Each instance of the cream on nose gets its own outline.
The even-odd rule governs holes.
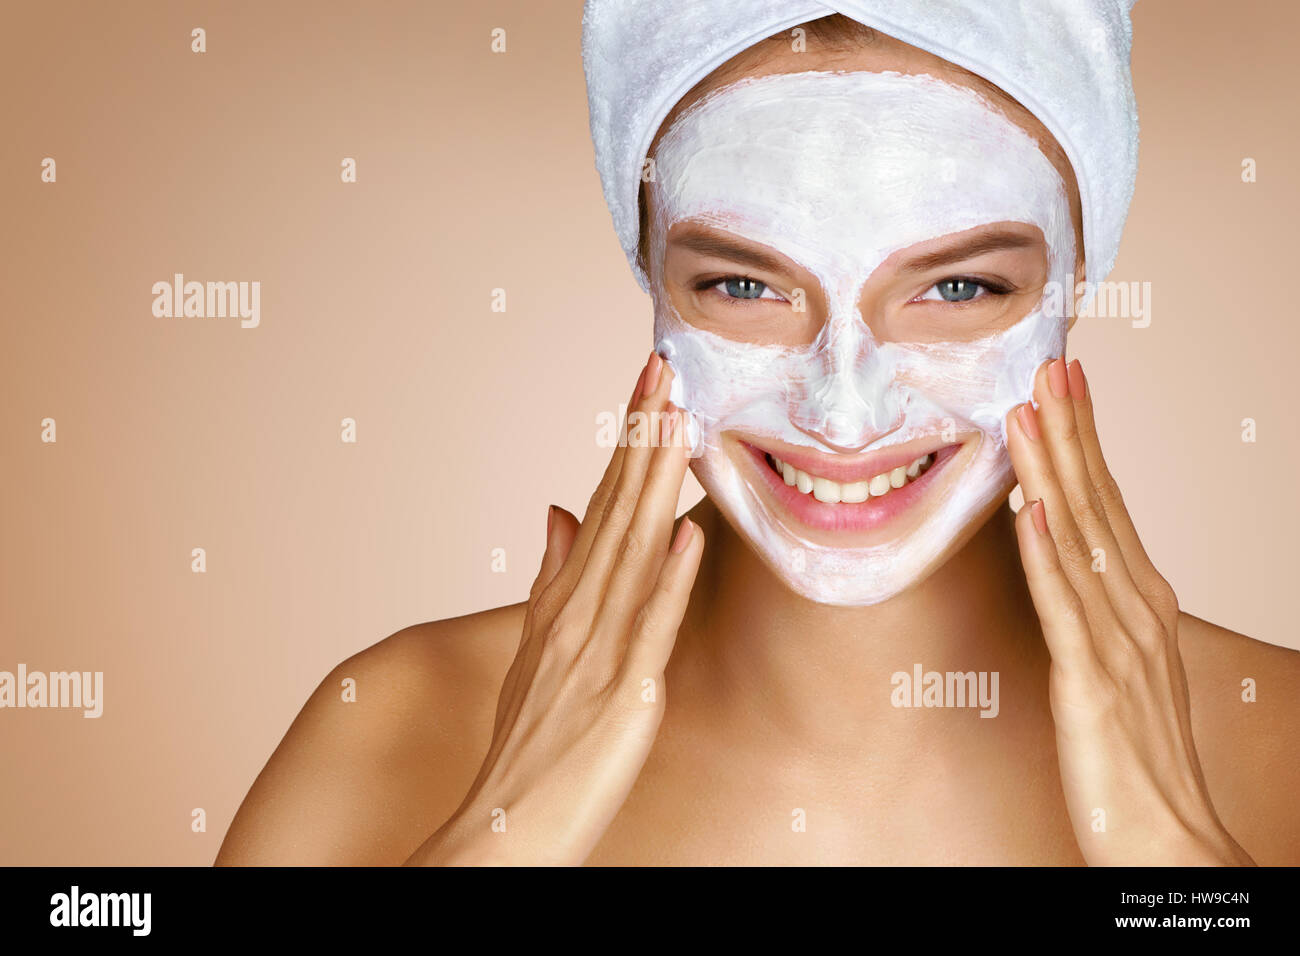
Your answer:
[[[899,406],[891,375],[870,331],[856,309],[834,312],[823,328],[806,360],[805,386],[792,409],[791,420],[800,430],[819,438],[828,445],[845,450],[856,450],[866,446],[892,429],[899,419]]]

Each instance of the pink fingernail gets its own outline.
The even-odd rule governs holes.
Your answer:
[[[1040,433],[1035,411],[1031,403],[1025,403],[1018,408],[1016,413],[1018,421],[1022,430],[1031,441],[1039,441]]]
[[[549,505],[547,513],[547,540],[549,545],[553,527],[554,505]]]
[[[688,517],[683,517],[674,541],[671,547],[671,551],[678,554],[682,553],[688,546],[693,536],[694,525]]]
[[[1049,387],[1054,397],[1060,399],[1066,397],[1069,392],[1066,364],[1063,358],[1058,358],[1048,365],[1048,379]]]
[[[1080,361],[1076,359],[1069,364],[1068,370],[1069,392],[1075,402],[1083,401],[1087,396],[1087,385]]]
[[[1031,516],[1036,529],[1040,535],[1046,536],[1048,532],[1044,506],[1041,499],[1037,499],[1031,505]]]
[[[663,364],[663,359],[656,353],[652,353],[649,359],[646,369],[646,378],[643,391],[646,396],[652,395],[658,387],[660,381]]]

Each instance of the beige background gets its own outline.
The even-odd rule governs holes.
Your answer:
[[[104,670],[105,716],[91,721],[72,711],[0,710],[0,863],[208,864],[243,794],[314,685],[342,658],[407,625],[523,599],[540,553],[548,502],[580,512],[608,454],[595,443],[595,416],[625,400],[651,342],[649,310],[616,245],[593,166],[580,61],[578,0],[499,2],[18,4],[0,37],[0,75],[6,105],[0,157],[5,305],[0,523],[0,669]],[[1299,129],[1293,120],[1300,7],[1286,0],[1215,4],[1200,0],[1143,0],[1135,10],[1135,75],[1143,126],[1140,181],[1114,280],[1152,282],[1153,325],[1139,330],[1118,319],[1082,320],[1070,340],[1094,384],[1106,446],[1151,553],[1191,612],[1271,643],[1300,646],[1293,613],[1297,527],[1294,368],[1300,325],[1293,294]],[[178,271],[191,279],[262,282],[261,327],[241,330],[236,319],[155,319],[150,286]],[[357,158],[359,183],[340,183],[342,158]],[[340,442],[341,418],[358,420],[358,444]],[[491,28],[507,29],[507,54],[489,52]],[[190,29],[206,28],[208,52],[190,53]],[[57,445],[39,441],[42,418],[57,419]],[[1258,160],[1258,183],[1240,182],[1242,158]],[[58,183],[40,182],[40,161],[56,158]],[[207,549],[207,574],[190,572],[193,547]],[[1258,420],[1258,443],[1241,442],[1242,418]],[[489,311],[495,287],[507,289],[507,313]],[[207,833],[190,832],[194,807],[206,809]],[[506,573],[491,571],[491,549],[504,548]]]

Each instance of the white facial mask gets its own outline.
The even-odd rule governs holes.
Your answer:
[[[1045,295],[1035,310],[1004,331],[976,341],[941,343],[876,342],[857,308],[864,283],[888,256],[902,248],[981,225],[1007,221],[1036,225],[1047,239],[1049,280],[1073,289],[1074,231],[1063,180],[1031,137],[972,91],[925,76],[859,72],[782,74],[741,81],[709,95],[676,120],[656,151],[649,247],[657,348],[676,370],[671,399],[691,412],[696,476],[718,506],[793,591],[822,604],[865,605],[882,602],[922,579],[953,540],[1002,493],[1012,474],[1002,426],[1006,413],[1031,397],[1033,373],[1044,360],[1063,353],[1066,323],[1059,297]],[[951,490],[918,527],[873,547],[839,547],[810,539],[769,508],[746,472],[724,452],[720,436],[731,430],[748,439],[770,438],[826,454],[875,451],[917,439],[979,432],[973,448],[946,464],[960,475],[937,475]],[[772,247],[814,274],[827,301],[827,321],[811,346],[746,345],[691,326],[674,311],[664,287],[662,271],[667,230],[687,219]]]

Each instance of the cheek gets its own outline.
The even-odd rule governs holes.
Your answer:
[[[669,399],[690,413],[692,449],[696,455],[720,450],[723,430],[737,429],[771,437],[785,437],[789,429],[789,390],[794,381],[790,351],[776,347],[748,346],[688,326],[670,317],[656,322],[656,349],[676,371]]]
[[[1015,406],[1031,399],[1035,372],[1043,362],[1063,353],[1067,323],[1061,318],[1038,309],[1003,332],[976,342],[947,345],[901,346],[905,358],[900,359],[899,384],[1005,443],[1004,418]]]

